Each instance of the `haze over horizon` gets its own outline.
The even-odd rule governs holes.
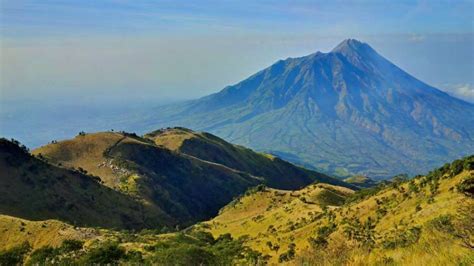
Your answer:
[[[0,68],[1,102],[30,100],[39,101],[72,99],[76,102],[93,103],[126,99],[130,101],[184,99],[199,97],[212,93],[241,80],[281,59],[302,56],[318,51],[327,52],[344,39],[355,38],[368,43],[403,69],[425,82],[467,101],[474,102],[473,52],[474,42],[473,23],[473,1],[442,2],[406,1],[400,4],[387,1],[333,3],[318,1],[273,2],[269,1],[254,3],[250,1],[226,2],[206,1],[196,4],[161,1],[152,3],[147,1],[83,1],[79,2],[61,1],[3,1],[0,6],[1,41]]]

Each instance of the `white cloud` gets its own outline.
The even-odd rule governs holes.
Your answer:
[[[446,92],[456,97],[464,100],[470,102],[474,103],[474,85],[472,84],[445,84],[443,87]]]

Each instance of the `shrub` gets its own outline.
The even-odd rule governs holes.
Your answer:
[[[410,192],[416,193],[419,192],[419,188],[418,187],[414,181],[415,180],[411,180],[408,184],[408,188]]]
[[[211,244],[215,243],[215,240],[212,234],[208,232],[202,231],[194,231],[190,234],[195,237],[200,241]]]
[[[449,215],[441,215],[431,220],[429,223],[433,228],[439,231],[449,233],[454,233],[455,230],[454,229],[452,222],[452,217]]]
[[[456,219],[452,220],[455,231],[454,235],[459,238],[460,238],[463,244],[461,244],[465,247],[472,249],[474,248],[474,206],[468,200],[466,204],[462,204],[458,207],[457,212]]]
[[[27,254],[31,249],[31,245],[27,242],[24,243],[16,247],[11,248],[11,249],[0,252],[0,265],[18,265],[23,263],[26,252]]]
[[[358,243],[360,247],[370,248],[374,246],[376,237],[375,229],[375,225],[372,220],[369,216],[366,222],[362,223],[357,219],[353,220],[348,220],[348,224],[344,227],[344,233],[349,239],[354,240]]]
[[[82,249],[84,242],[82,241],[70,239],[66,240],[64,240],[60,248],[62,252],[70,252],[80,250]]]
[[[455,161],[451,163],[450,172],[450,176],[455,176],[462,172],[464,167],[464,160],[460,159],[462,160],[455,160]]]
[[[118,246],[118,243],[112,242],[108,242],[100,246],[91,250],[81,259],[84,264],[116,264],[121,258],[125,257],[125,250]]]
[[[471,197],[474,197],[474,177],[471,176],[466,179],[462,180],[460,183],[456,185],[457,191]]]
[[[158,250],[154,255],[152,262],[162,265],[181,265],[185,266],[190,265],[216,265],[217,260],[215,256],[210,252],[203,248],[194,245],[186,244],[181,244],[171,248]]]
[[[59,255],[59,251],[56,249],[49,246],[45,246],[32,252],[28,261],[28,265],[44,265],[52,260],[58,255]]]
[[[415,208],[415,211],[418,212],[422,210],[422,208],[418,203]]]
[[[310,237],[308,240],[312,247],[316,249],[322,247],[326,247],[328,244],[327,238],[328,238],[330,234],[336,230],[336,225],[332,223],[328,225],[318,228],[316,237]]]
[[[294,259],[295,255],[295,250],[296,246],[294,243],[290,243],[288,246],[288,250],[285,252],[281,254],[280,253],[279,260],[278,258],[279,263],[286,262]]]
[[[128,252],[127,252],[124,259],[127,263],[127,264],[138,265],[142,265],[144,262],[143,256],[141,252],[137,251],[130,251]]]
[[[382,247],[388,249],[392,249],[400,247],[406,247],[418,242],[419,239],[421,235],[421,229],[422,228],[414,226],[416,227],[412,227],[405,231],[403,231],[393,237],[388,239],[384,239],[382,242]]]

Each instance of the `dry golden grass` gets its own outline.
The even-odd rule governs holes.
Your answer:
[[[163,146],[171,150],[172,150],[176,151],[180,149],[184,141],[198,136],[198,133],[195,133],[173,128],[174,129],[169,129],[165,131],[158,135],[153,133],[144,136],[152,140],[156,143],[154,144],[158,145]]]
[[[287,246],[291,243],[295,243],[297,248],[297,253],[308,247],[307,237],[313,233],[315,224],[310,222],[323,212],[318,196],[327,191],[336,191],[344,195],[348,195],[354,192],[351,189],[324,184],[315,184],[298,191],[293,191],[277,190],[268,188],[262,192],[258,192],[242,198],[236,202],[225,207],[217,217],[206,223],[210,228],[210,232],[216,237],[222,234],[231,233],[233,237],[239,237],[248,235],[247,245],[256,250],[272,256],[271,262],[276,263],[279,255],[287,250]],[[280,246],[279,250],[271,250],[267,244],[268,240],[274,245]],[[304,197],[306,202],[302,201]],[[330,209],[335,207],[329,206]],[[270,228],[274,227],[275,231]]]
[[[104,184],[115,189],[119,184],[119,177],[114,173],[113,169],[105,165],[101,166],[101,163],[107,163],[108,159],[104,157],[104,151],[122,141],[126,139],[122,134],[111,132],[100,132],[102,133],[87,134],[83,136],[77,136],[73,139],[69,140],[61,141],[55,144],[49,144],[36,149],[31,152],[35,155],[42,154],[50,162],[54,164],[60,164],[64,167],[69,168],[76,168],[80,167],[84,169],[89,173],[100,177]]]
[[[66,223],[55,220],[35,221],[31,221],[10,216],[4,215],[0,215],[0,250],[5,250],[19,245],[25,242],[29,242],[33,249],[40,248],[47,245],[55,247],[59,246],[65,239],[90,240],[96,239],[99,235],[99,231],[91,228],[84,228],[74,227]]]
[[[296,259],[289,264],[332,265],[336,264],[357,265],[383,265],[387,264],[410,265],[473,265],[473,252],[462,245],[461,241],[451,235],[431,229],[428,222],[441,215],[456,215],[460,206],[474,206],[474,200],[456,192],[454,188],[462,179],[474,174],[474,171],[465,171],[452,178],[445,177],[441,179],[437,194],[433,197],[433,201],[428,201],[429,188],[426,186],[416,193],[412,193],[408,196],[396,189],[389,187],[364,200],[342,206],[329,206],[329,212],[335,215],[334,222],[338,225],[336,231],[330,235],[328,248],[320,254],[310,246],[308,239],[315,236],[318,228],[329,223],[327,219],[323,217],[311,220],[311,213],[318,215],[323,212],[318,196],[328,190],[335,189],[348,195],[352,192],[349,189],[325,185],[312,185],[298,191],[281,191],[269,189],[246,196],[236,202],[225,207],[218,216],[206,223],[205,227],[216,237],[222,234],[229,233],[235,237],[247,236],[246,245],[265,254],[271,255],[270,264],[278,264],[278,257],[287,250],[288,243],[296,244]],[[375,231],[379,236],[394,231],[400,232],[419,225],[423,230],[417,243],[408,246],[391,249],[373,248],[370,252],[347,238],[343,232],[343,219],[366,221],[370,217],[376,222]],[[377,210],[385,208],[388,212],[377,219]],[[271,250],[267,244],[269,240],[273,245],[279,245],[279,250]],[[408,183],[401,185],[402,190],[409,191]],[[276,231],[268,230],[271,224]],[[305,201],[300,199],[306,197]]]

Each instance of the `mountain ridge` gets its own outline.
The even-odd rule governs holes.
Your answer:
[[[66,170],[75,169],[84,173],[96,176],[104,187],[134,200],[162,214],[167,218],[166,226],[185,226],[211,217],[216,214],[220,208],[249,188],[261,184],[283,189],[299,189],[314,182],[325,182],[356,189],[357,187],[334,178],[296,166],[275,157],[258,153],[246,148],[234,145],[205,132],[196,132],[183,128],[170,128],[154,131],[143,136],[125,132],[116,132],[80,133],[73,139],[54,142],[31,151],[34,156],[41,158],[53,167]]]
[[[208,131],[229,141],[262,151],[271,152],[295,163],[312,167],[321,171],[345,177],[360,174],[376,178],[388,178],[399,173],[417,174],[443,163],[474,151],[474,105],[455,98],[411,76],[380,55],[367,44],[352,40],[346,40],[329,53],[318,52],[307,56],[282,60],[238,83],[208,96],[182,103],[159,107],[135,121],[135,127],[146,128],[152,127],[179,126]],[[424,158],[423,154],[431,154],[430,158]]]

